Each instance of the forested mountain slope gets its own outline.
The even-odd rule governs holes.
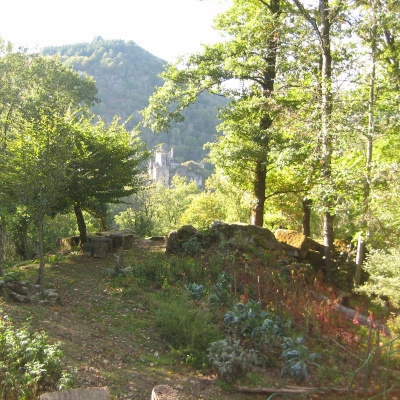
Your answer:
[[[128,125],[129,129],[134,127],[141,119],[139,111],[147,106],[149,96],[153,93],[155,86],[162,86],[162,80],[157,76],[162,72],[165,61],[151,54],[132,41],[114,40],[104,40],[100,36],[90,43],[84,43],[45,48],[42,53],[46,55],[59,54],[63,62],[78,71],[85,72],[89,75],[94,77],[98,88],[98,96],[101,102],[94,107],[93,111],[109,123],[115,115],[121,116],[124,120],[131,116],[132,118]],[[150,148],[160,143],[164,143],[169,147],[173,147],[176,161],[181,162],[189,160],[200,161],[206,156],[203,147],[204,143],[214,141],[215,127],[218,123],[216,116],[218,107],[221,103],[222,99],[205,94],[199,98],[196,104],[185,112],[185,122],[173,125],[170,134],[156,134],[144,129],[142,133],[143,139]]]

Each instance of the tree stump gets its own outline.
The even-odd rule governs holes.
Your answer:
[[[174,389],[169,386],[165,385],[158,385],[153,388],[151,396],[151,400],[180,400],[181,398],[178,392]]]

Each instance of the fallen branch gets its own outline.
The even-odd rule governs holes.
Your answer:
[[[364,390],[360,390],[341,388],[326,388],[326,389],[314,387],[299,387],[295,386],[273,387],[270,388],[266,387],[259,387],[237,386],[237,392],[247,393],[268,394],[298,395],[321,392],[327,393],[332,392],[343,395],[347,394],[352,393],[356,395],[362,395],[366,394]],[[378,394],[378,391],[372,391],[368,390],[367,394],[370,395]]]

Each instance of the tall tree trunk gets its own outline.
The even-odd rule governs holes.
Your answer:
[[[74,208],[75,215],[77,220],[77,223],[80,235],[80,240],[82,244],[87,242],[87,230],[81,206],[79,203],[75,203]]]
[[[38,274],[37,283],[40,287],[40,290],[42,298],[44,297],[44,281],[45,275],[44,254],[43,229],[43,218],[39,216],[37,223],[38,234],[39,250],[39,269]]]
[[[6,233],[6,224],[4,215],[0,215],[0,276],[3,276],[3,271],[2,267],[5,261],[5,253]]]
[[[302,227],[303,233],[305,236],[310,237],[311,233],[311,210],[312,200],[310,199],[303,199],[302,202],[302,207],[303,211],[302,218]]]
[[[370,5],[372,14],[371,28],[370,31],[371,68],[369,86],[368,115],[368,128],[366,136],[367,143],[366,158],[366,168],[363,191],[363,222],[362,231],[368,235],[368,219],[371,188],[371,169],[373,153],[373,141],[375,130],[374,108],[375,106],[375,91],[376,69],[376,49],[377,21],[375,13],[376,1],[372,1]],[[361,272],[364,259],[366,242],[361,231],[358,236],[357,254],[356,261],[356,267],[354,279],[354,284],[356,287],[360,285],[361,281]]]
[[[329,19],[329,15],[331,8],[328,0],[319,0],[319,12],[321,21],[320,30],[320,38],[322,53],[321,84],[321,113],[322,149],[323,153],[322,158],[322,172],[328,188],[330,187],[331,175],[331,161],[333,146],[333,140],[331,130],[332,102],[332,59],[330,43],[330,36],[331,24]],[[331,273],[331,252],[333,248],[334,236],[334,216],[330,210],[332,207],[332,200],[330,196],[325,196],[323,200],[325,209],[324,218],[324,249],[326,273],[329,280]]]
[[[318,12],[320,25],[318,26],[316,20],[304,7],[300,0],[293,0],[300,12],[311,25],[319,40],[321,54],[320,77],[321,105],[320,103],[321,119],[321,134],[322,154],[321,158],[322,166],[321,171],[327,188],[330,187],[331,175],[331,162],[333,146],[333,136],[331,130],[332,108],[332,58],[330,42],[331,28],[330,14],[333,10],[328,0],[319,0],[319,5]],[[334,216],[331,211],[334,205],[331,196],[325,195],[323,201],[325,210],[324,215],[324,227],[323,231],[325,263],[326,274],[328,279],[330,278],[331,266],[332,262],[331,257],[331,252],[333,247],[334,235]]]
[[[266,185],[266,166],[264,162],[259,161],[256,165],[255,179],[254,184],[254,194],[255,200],[252,209],[252,219],[251,224],[262,227],[263,226],[264,216],[265,193]]]
[[[272,127],[273,120],[267,109],[260,122],[260,128],[261,134],[259,140],[259,148],[263,149],[261,152],[263,159],[258,159],[255,166],[255,175],[253,192],[255,199],[252,209],[252,213],[251,224],[263,227],[264,217],[264,207],[266,196],[265,192],[266,188],[266,183],[267,167],[269,147],[269,140],[267,131]],[[273,94],[276,75],[277,54],[278,46],[278,39],[277,32],[275,31],[270,33],[266,46],[267,49],[266,54],[267,66],[263,72],[263,81],[262,85],[263,95],[268,100]],[[268,9],[274,19],[278,21],[281,11],[281,7],[280,0],[271,0],[268,5]]]

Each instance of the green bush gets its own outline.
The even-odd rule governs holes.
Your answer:
[[[48,343],[47,335],[44,333],[33,332],[27,324],[21,329],[16,328],[6,315],[0,321],[0,399],[7,400],[21,399],[25,400],[36,399],[41,392],[52,390],[61,390],[70,388],[72,385],[72,378],[62,369],[61,360],[63,354],[57,345]]]
[[[368,295],[378,302],[385,303],[383,299],[387,298],[396,306],[400,306],[400,278],[399,274],[400,266],[400,249],[388,249],[387,251],[379,250],[371,250],[367,257],[363,267],[369,275],[368,281],[363,285],[357,288],[355,292],[363,293]]]
[[[315,361],[321,358],[321,355],[317,353],[311,353],[308,347],[303,344],[303,340],[302,336],[295,339],[291,338],[284,338],[283,346],[284,350],[281,356],[285,363],[281,373],[282,377],[290,376],[300,381],[306,380],[308,376],[310,367],[315,367],[319,368],[319,364]]]
[[[208,358],[212,365],[216,370],[219,378],[225,381],[232,382],[241,377],[251,370],[251,368],[257,363],[257,357],[255,351],[251,349],[249,350],[243,348],[238,340],[229,337],[225,339],[211,343],[211,344],[208,350]]]
[[[179,350],[184,353],[186,357],[186,361],[197,366],[202,366],[208,363],[207,352],[210,343],[220,339],[220,334],[216,326],[212,322],[212,315],[209,310],[196,305],[188,301],[187,297],[179,296],[180,297],[166,299],[160,306],[156,313],[156,322],[161,334],[175,350]]]
[[[222,272],[218,277],[218,279],[214,286],[210,289],[210,293],[208,299],[209,303],[212,308],[221,307],[230,305],[233,299],[234,295],[232,291],[232,287],[233,277],[225,272]]]

